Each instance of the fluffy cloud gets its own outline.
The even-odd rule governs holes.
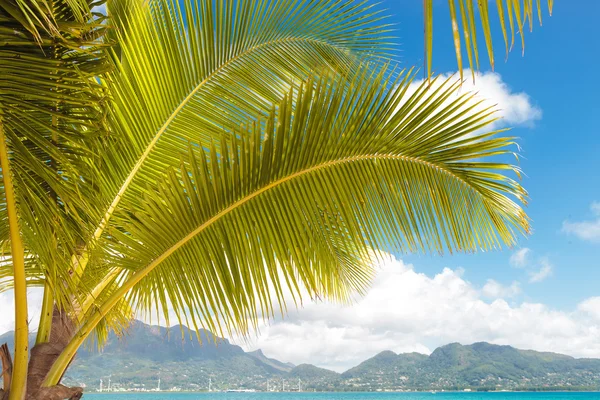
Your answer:
[[[583,240],[596,243],[600,243],[600,202],[593,202],[590,206],[594,219],[587,221],[574,222],[568,221],[563,222],[563,226],[562,229],[564,233],[572,234]]]
[[[481,289],[464,279],[462,270],[445,269],[432,277],[418,272],[412,267],[395,258],[383,263],[373,286],[366,295],[350,306],[341,306],[328,303],[306,303],[303,308],[265,326],[253,342],[244,346],[248,349],[260,348],[269,356],[298,364],[307,362],[339,371],[349,368],[383,350],[429,353],[438,346],[451,342],[470,343],[480,341],[511,345],[521,348],[559,352],[577,356],[600,357],[600,298],[585,300],[572,312],[556,311],[542,304],[526,302],[510,303],[506,300],[521,291],[519,285],[514,283],[507,287],[490,280]]]
[[[521,288],[520,283],[516,281],[512,282],[510,286],[506,286],[490,278],[483,287],[482,292],[483,296],[491,299],[506,298],[511,298],[515,297],[521,293]]]
[[[544,258],[540,260],[540,266],[539,270],[529,272],[529,283],[535,283],[540,282],[551,276],[553,273],[553,268],[548,259]]]
[[[492,106],[498,111],[495,115],[499,119],[486,127],[486,131],[505,127],[524,126],[532,127],[536,120],[542,119],[542,110],[534,104],[529,96],[524,92],[515,92],[504,82],[500,74],[494,72],[476,73],[475,84],[471,78],[471,70],[466,68],[463,72],[465,79],[457,95],[469,92],[476,93],[474,100],[482,102],[473,110],[482,110]],[[438,87],[447,79],[459,79],[458,74],[446,73],[440,76],[432,88]],[[409,94],[417,89],[423,82],[423,80],[413,81],[408,91]],[[449,104],[457,98],[454,95],[445,102]]]
[[[432,276],[417,272],[413,266],[388,256],[378,267],[379,271],[372,287],[364,297],[356,298],[353,304],[344,306],[323,302],[308,302],[299,310],[291,310],[286,319],[278,319],[262,326],[260,333],[250,342],[238,340],[248,350],[261,348],[268,356],[298,364],[307,362],[338,371],[342,371],[382,351],[429,353],[438,346],[452,342],[469,343],[483,341],[543,351],[554,351],[582,357],[600,357],[600,297],[588,298],[571,311],[558,311],[538,303],[514,301],[523,292],[517,281],[506,285],[494,280],[488,280],[481,288],[464,279],[464,270],[447,268]],[[12,329],[14,322],[12,292],[0,293],[0,333]],[[33,325],[37,321],[42,294],[39,289],[30,289],[30,318]]]
[[[14,295],[12,290],[0,293],[0,334],[14,329]],[[42,288],[33,288],[28,290],[28,307],[29,311],[28,313],[30,324],[30,330],[36,330],[40,314],[41,305],[43,294]]]
[[[595,320],[600,321],[600,297],[593,297],[581,302],[578,306],[578,310],[582,311]]]
[[[553,267],[548,258],[546,257],[537,258],[537,260],[533,260],[533,251],[528,248],[521,248],[513,253],[509,259],[510,265],[516,268],[523,268],[527,270],[527,274],[529,278],[529,283],[538,283],[553,275]]]
[[[511,266],[518,268],[522,268],[526,267],[529,263],[529,257],[532,251],[528,248],[521,248],[512,254],[509,260]]]

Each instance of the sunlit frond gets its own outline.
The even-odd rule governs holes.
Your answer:
[[[112,213],[127,213],[133,208],[145,186],[160,179],[168,167],[178,165],[180,152],[189,142],[208,147],[212,139],[258,116],[266,117],[274,102],[279,101],[291,84],[307,77],[310,71],[323,68],[343,72],[355,67],[361,58],[382,58],[388,55],[387,30],[378,11],[365,1],[330,1],[260,0],[178,2],[173,0],[141,2],[109,3],[109,14],[114,15],[115,33],[119,43],[115,58],[115,70],[106,81],[114,96],[114,106],[108,118],[117,141],[104,158],[104,173],[101,186],[111,204],[97,232],[102,233]],[[113,12],[112,5],[120,7]]]
[[[92,335],[90,335],[84,344],[89,350],[96,351],[100,350],[105,344],[108,339],[111,332],[115,333],[119,337],[124,337],[128,328],[133,320],[134,315],[130,306],[126,299],[122,298],[117,304],[96,326]]]
[[[271,316],[280,305],[284,309],[283,293],[291,291],[297,300],[305,288],[310,297],[347,301],[349,293],[366,288],[372,272],[369,260],[371,249],[384,249],[394,252],[429,252],[490,250],[515,243],[516,234],[529,232],[529,220],[514,198],[524,202],[527,192],[504,172],[519,169],[494,157],[513,153],[508,147],[514,138],[477,133],[494,118],[491,110],[475,111],[471,94],[456,95],[458,82],[445,82],[437,91],[428,91],[426,82],[411,95],[406,93],[414,74],[403,72],[399,82],[388,81],[393,74],[380,73],[375,78],[367,67],[348,78],[325,78],[307,81],[296,93],[290,93],[265,121],[254,123],[236,136],[222,135],[218,149],[214,144],[208,153],[192,144],[177,168],[171,168],[166,179],[158,187],[146,189],[140,209],[127,219],[116,219],[124,228],[114,232],[113,264],[129,272],[114,300],[128,292],[133,308],[147,309],[158,302],[166,311],[168,304],[182,322],[216,331],[248,331],[259,318]],[[98,311],[97,316],[111,309],[109,300]]]
[[[77,310],[76,317],[80,317],[93,310],[101,306],[119,287],[124,277],[119,268],[113,268],[109,265],[99,265],[94,262],[87,269],[79,282],[79,287],[76,294]],[[111,331],[120,337],[129,326],[134,317],[132,308],[127,299],[122,298],[119,302],[97,325],[85,344],[88,349],[93,350],[99,350],[105,343]]]
[[[14,267],[12,258],[9,249],[4,249],[4,251],[0,250],[0,293],[13,289],[14,281]],[[35,259],[27,255],[25,257],[25,271],[29,287],[43,286],[44,282],[44,272]]]
[[[536,14],[541,26],[543,12],[540,0],[511,0],[495,0],[495,10],[490,10],[491,1],[469,0],[448,0],[453,35],[458,67],[462,79],[463,63],[462,59],[463,49],[466,49],[469,64],[472,71],[479,69],[479,49],[477,35],[479,28],[476,23],[480,23],[491,68],[494,69],[495,62],[491,23],[493,17],[489,14],[496,12],[506,51],[506,59],[514,44],[516,35],[520,35],[521,47],[524,55],[525,49],[525,30],[532,30]],[[429,77],[431,76],[431,71],[433,47],[433,0],[424,0],[426,69]],[[552,15],[553,0],[547,0],[548,13]]]
[[[47,2],[15,2],[9,0],[0,2],[0,17],[2,24],[0,37],[0,125],[6,138],[18,206],[20,230],[30,259],[35,260],[38,273],[29,275],[29,279],[39,279],[45,276],[60,288],[58,301],[68,305],[67,296],[71,266],[70,261],[84,237],[89,236],[87,223],[99,219],[95,201],[97,189],[94,179],[100,139],[106,132],[103,107],[106,93],[96,78],[108,69],[100,40],[105,30],[104,23],[90,12],[90,2],[82,0],[53,1],[51,10],[39,10],[35,7],[50,7]],[[4,186],[0,184],[0,221],[6,222],[6,214]],[[0,246],[7,248],[8,234],[5,223],[0,228]],[[50,29],[46,22],[39,26],[34,14],[42,20],[42,13],[57,30]],[[21,17],[32,23],[36,30],[25,24]],[[26,16],[26,7],[32,7],[32,15]]]

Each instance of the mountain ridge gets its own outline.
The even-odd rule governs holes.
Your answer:
[[[248,355],[262,362],[275,368],[285,372],[289,372],[297,366],[291,363],[282,362],[278,360],[265,356],[261,349],[258,349],[254,351],[246,352]]]
[[[309,364],[294,365],[268,357],[260,349],[247,352],[238,346],[203,329],[197,334],[184,326],[166,328],[134,320],[122,341],[112,333],[101,353],[82,348],[65,376],[65,383],[85,386],[89,389],[98,387],[100,378],[106,380],[110,374],[114,388],[143,389],[153,388],[160,376],[163,387],[177,387],[186,390],[206,390],[209,380],[214,390],[244,388],[261,390],[286,387],[292,391],[302,385],[303,390],[457,390],[470,387],[477,390],[550,389],[573,389],[600,390],[600,359],[574,357],[557,353],[517,349],[511,346],[478,342],[468,345],[453,343],[438,347],[429,355],[417,353],[395,353],[389,350],[383,351],[340,373]],[[10,332],[0,336],[0,344],[6,342],[12,345],[13,336]]]

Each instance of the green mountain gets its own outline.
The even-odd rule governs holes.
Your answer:
[[[499,389],[536,388],[563,388],[600,389],[600,359],[578,359],[565,355],[516,349],[510,346],[502,346],[481,342],[466,346],[456,343],[449,344],[438,348],[429,356],[416,353],[398,354],[388,351],[384,351],[342,374],[349,386],[357,389],[374,390],[382,387],[395,390],[414,389],[457,389],[470,388],[495,390]]]
[[[195,333],[184,327],[176,326],[169,329],[157,326],[151,326],[135,320],[128,330],[125,338],[120,339],[112,333],[101,352],[84,348],[80,350],[64,378],[67,384],[76,384],[91,389],[98,389],[101,378],[105,389],[110,378],[112,388],[144,388],[149,389],[157,387],[160,376],[163,388],[181,387],[188,390],[207,390],[210,378],[212,389],[262,388],[269,377],[277,377],[291,370],[295,366],[263,357],[254,352],[248,354],[240,347],[232,344],[226,339],[217,337],[208,331],[202,330],[199,335],[200,343]],[[0,335],[0,343],[8,343],[11,347],[14,340],[13,332]],[[31,334],[30,339],[32,346],[36,336]]]
[[[148,388],[156,387],[159,375],[164,385],[198,390],[207,389],[210,378],[213,389],[221,389],[255,387],[270,377],[285,373],[280,362],[245,352],[241,347],[233,345],[226,339],[219,338],[207,331],[200,331],[199,340],[194,332],[185,327],[175,326],[168,330],[164,327],[152,326],[136,321],[128,331],[127,337],[122,341],[112,334],[101,353],[89,351],[80,352],[65,377],[71,383],[83,383],[90,387],[98,387],[100,377],[112,373],[111,384],[126,387],[138,386]]]
[[[309,364],[294,365],[266,357],[261,350],[246,352],[240,347],[207,331],[201,331],[198,335],[184,327],[174,327],[169,330],[135,321],[129,329],[126,338],[120,339],[112,334],[101,353],[84,349],[80,351],[64,378],[67,383],[86,386],[88,390],[95,390],[103,379],[103,387],[121,388],[151,389],[157,387],[159,378],[163,389],[178,387],[184,390],[207,390],[210,382],[212,390],[233,389],[281,390],[285,385],[286,390],[297,390],[299,384],[302,390],[445,390],[470,388],[474,390],[527,389],[543,390],[556,389],[575,389],[600,390],[600,359],[579,359],[559,354],[523,350],[481,342],[466,346],[454,343],[439,347],[429,356],[417,353],[396,354],[390,351],[384,351],[341,374]],[[0,335],[0,343],[13,343],[13,333]]]
[[[402,376],[415,375],[419,372],[419,368],[424,361],[429,357],[419,353],[411,353],[397,354],[390,351],[384,351],[354,367],[343,373],[342,376],[347,379],[357,379],[361,380],[370,379],[378,379],[385,376],[395,377],[401,380]]]
[[[263,353],[259,348],[258,350],[251,352],[247,352],[246,354],[258,360],[263,363],[283,372],[289,372],[295,367],[294,364],[289,363],[285,363],[271,358],[266,357]]]
[[[305,380],[309,380],[321,378],[338,379],[342,376],[339,373],[309,364],[300,364],[291,370],[288,375],[291,378],[299,378]]]
[[[445,385],[495,386],[499,385],[542,386],[589,386],[600,387],[600,359],[576,359],[572,357],[559,354],[519,350],[509,346],[502,346],[481,342],[468,346],[464,346],[457,343],[450,344],[439,348],[434,351],[423,365],[424,369],[430,371],[432,377],[443,379]]]
[[[288,374],[286,379],[291,379],[293,383],[297,380],[301,381],[305,390],[312,390],[310,389],[325,391],[345,390],[345,385],[339,373],[309,364],[301,364],[292,369]]]

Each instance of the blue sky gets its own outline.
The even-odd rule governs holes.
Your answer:
[[[520,137],[524,158],[521,165],[526,174],[523,183],[530,194],[530,203],[527,210],[533,221],[534,234],[520,241],[521,246],[531,249],[533,260],[545,257],[552,266],[553,274],[541,282],[529,284],[526,270],[509,266],[510,251],[439,257],[401,257],[407,261],[414,263],[421,272],[434,273],[447,266],[453,268],[460,266],[465,269],[465,278],[477,284],[484,284],[487,279],[494,279],[507,285],[516,280],[522,282],[524,297],[531,301],[542,302],[558,309],[569,310],[585,298],[600,295],[600,242],[592,243],[562,232],[564,221],[594,220],[590,207],[593,201],[600,201],[600,142],[597,111],[599,106],[600,78],[598,67],[600,45],[591,38],[600,38],[600,27],[594,19],[600,12],[600,2],[587,2],[585,14],[565,2],[556,2],[553,17],[544,16],[544,25],[526,33],[526,52],[522,58],[518,38],[508,61],[504,62],[504,43],[497,24],[493,25],[496,63],[495,70],[513,92],[526,92],[533,104],[542,110],[543,116],[530,127],[515,127],[512,133]],[[384,7],[388,8],[398,29],[400,45],[399,57],[406,66],[423,64],[422,19],[422,2],[384,0]],[[457,70],[446,1],[435,1],[434,50],[433,67],[438,73]],[[486,55],[482,51],[482,72],[490,70]]]
[[[544,25],[526,33],[526,52],[522,58],[519,36],[508,61],[504,62],[504,44],[495,13],[492,18],[497,76],[491,73],[485,51],[481,50],[481,75],[476,82],[481,93],[504,96],[503,109],[530,112],[523,118],[512,118],[513,134],[520,137],[523,157],[520,164],[526,175],[522,182],[531,195],[527,211],[533,221],[533,235],[521,239],[516,249],[470,255],[436,256],[400,255],[384,265],[370,292],[354,306],[345,308],[326,304],[305,304],[303,309],[264,327],[249,349],[262,348],[266,355],[295,363],[308,362],[341,371],[383,350],[430,352],[437,346],[456,341],[465,344],[484,341],[543,351],[555,351],[579,357],[600,357],[600,210],[600,140],[596,113],[599,106],[600,77],[598,73],[600,26],[596,18],[600,11],[600,2],[587,1],[585,11],[566,2],[555,2],[553,17],[544,14]],[[423,65],[423,13],[421,0],[382,0],[396,24],[399,44],[397,56],[406,67]],[[439,73],[451,73],[457,70],[447,0],[435,0],[435,9],[433,69]],[[495,2],[490,2],[490,9],[495,12]]]

